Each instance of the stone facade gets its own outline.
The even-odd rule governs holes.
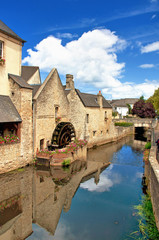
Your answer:
[[[51,143],[51,140],[53,132],[57,124],[56,125],[55,117],[60,116],[62,121],[67,122],[69,121],[68,116],[68,111],[69,103],[64,92],[63,87],[56,69],[53,69],[48,76],[35,95],[33,99],[33,109],[34,141],[34,153],[36,153],[37,149],[44,148],[46,148],[48,142]],[[41,141],[43,146],[40,147],[40,142]]]
[[[43,145],[42,149],[46,147],[48,142],[51,142],[53,132],[57,125],[55,121],[56,117],[61,117],[61,122],[70,122],[74,127],[77,139],[87,139],[89,143],[93,144],[93,143],[97,144],[97,142],[105,139],[109,135],[112,119],[112,109],[110,105],[106,108],[102,106],[102,100],[103,98],[101,94],[95,95],[97,100],[98,104],[94,107],[85,106],[81,100],[74,86],[73,76],[70,74],[66,74],[66,86],[63,86],[59,77],[56,69],[53,69],[48,76],[44,82],[38,90],[33,99],[34,107],[33,111],[34,133],[34,154],[41,148],[40,141],[43,141]],[[87,97],[89,98],[89,93]],[[56,108],[58,110],[56,113]]]
[[[15,144],[6,144],[0,146],[0,172],[9,171],[26,165],[32,161],[33,154],[33,150],[32,146],[33,142],[32,137],[33,133],[32,120],[32,87],[24,81],[21,77],[21,66],[22,46],[25,41],[23,40],[10,29],[6,25],[0,21],[0,31],[0,40],[2,48],[1,55],[5,60],[5,63],[0,63],[0,85],[4,87],[0,87],[0,95],[6,96],[12,102],[15,109],[19,115],[22,122],[18,122],[14,116],[10,116],[13,120],[9,122],[10,117],[7,119],[1,118],[0,125],[2,130],[0,134],[4,135],[7,133],[8,135],[13,134],[12,129],[17,128],[16,133],[20,139],[19,143]],[[3,116],[5,106],[2,106],[1,113]],[[10,129],[5,129],[6,124],[10,125]],[[11,115],[9,108],[8,116]]]
[[[148,164],[145,165],[145,175],[148,181],[148,185],[151,197],[152,204],[155,218],[156,220],[156,225],[159,231],[159,166],[158,162],[156,158],[156,154],[157,148],[156,146],[152,146],[150,151],[149,160]]]

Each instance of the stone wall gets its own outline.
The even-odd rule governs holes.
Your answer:
[[[106,135],[100,136],[96,138],[94,138],[90,140],[89,140],[88,144],[88,148],[92,148],[94,146],[99,146],[107,143],[116,141],[128,135],[133,134],[134,134],[134,127],[118,127],[114,126],[113,122],[112,125],[111,123],[109,129],[106,133]]]
[[[56,117],[61,117],[61,121],[65,122],[68,121],[67,115],[68,111],[68,101],[64,92],[63,88],[57,72],[54,68],[50,73],[47,78],[43,84],[42,88],[40,88],[38,93],[36,94],[34,100],[33,98],[34,104],[33,114],[34,128],[34,154],[36,153],[37,149],[40,149],[40,140],[44,139],[44,141],[43,147],[45,148],[47,144],[47,141],[51,142],[52,135],[55,128],[57,124],[56,125],[55,119]],[[55,114],[55,110],[56,106],[58,109],[57,116]]]
[[[78,96],[75,90],[73,88],[68,95],[67,96],[67,97],[69,101],[69,119],[75,128],[76,133],[76,137],[82,139],[86,138],[90,144],[92,142],[97,142],[101,140],[101,139],[105,139],[109,132],[112,118],[112,109],[106,108],[85,107]],[[107,119],[105,119],[105,116],[107,116]]]
[[[20,141],[21,147],[19,152],[19,156],[23,156],[23,161],[29,163],[32,161],[33,151],[33,137],[32,118],[32,91],[31,89],[21,88],[15,83],[10,78],[9,82],[10,90],[10,97],[12,101],[20,115],[22,120],[20,132]]]
[[[32,161],[32,157],[29,159],[23,157],[25,156],[21,155],[20,156],[21,150],[21,143],[15,143],[11,144],[5,144],[0,146],[0,174],[14,170],[29,164],[27,163]]]
[[[150,151],[149,162],[146,166],[145,164],[145,175],[148,181],[148,187],[150,192],[152,204],[153,205],[153,209],[156,221],[156,224],[159,231],[159,164],[156,158],[156,146],[152,146]]]

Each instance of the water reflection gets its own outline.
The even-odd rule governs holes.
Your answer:
[[[137,181],[141,181],[141,144],[133,141],[132,138],[125,138],[117,143],[109,144],[88,152],[88,157],[87,161],[76,161],[69,168],[63,169],[60,167],[37,166],[36,168],[28,167],[21,172],[17,171],[7,174],[0,175],[0,189],[1,193],[0,198],[0,240],[23,239],[35,239],[47,240],[56,238],[61,240],[85,239],[96,239],[94,231],[89,223],[94,219],[93,215],[103,220],[102,212],[100,207],[101,201],[108,203],[110,197],[111,199],[113,193],[112,189],[118,189],[120,184],[120,192],[122,192],[121,185],[125,186],[129,183],[135,190]],[[114,213],[111,211],[112,207],[118,209],[116,200],[113,206],[109,206],[110,209],[106,210],[110,223]],[[111,198],[108,194],[107,200],[100,196],[99,203],[94,202],[97,197],[101,194],[110,192]],[[80,233],[79,220],[86,224]],[[91,206],[91,202],[95,204],[93,211],[89,212],[89,207]],[[95,230],[105,231],[100,227],[94,226]],[[67,221],[65,218],[64,212],[67,212]],[[95,198],[92,201],[92,192]],[[124,209],[122,215],[126,214]],[[128,173],[124,176],[126,170]],[[126,201],[124,197],[122,201]],[[72,204],[73,197],[75,199]],[[111,229],[114,224],[112,222]],[[108,239],[116,239],[111,237]],[[99,212],[96,212],[99,207]],[[101,236],[101,239],[106,239]],[[84,195],[86,191],[88,194]],[[132,165],[134,168],[132,171]],[[86,216],[86,211],[88,216]]]
[[[111,165],[108,170],[104,172],[100,175],[100,179],[99,184],[95,184],[94,180],[92,178],[89,180],[85,182],[80,184],[80,187],[84,189],[86,189],[91,192],[95,191],[98,192],[102,192],[109,191],[111,187],[115,184],[119,184],[121,181],[122,176],[119,174],[113,172],[113,165]]]

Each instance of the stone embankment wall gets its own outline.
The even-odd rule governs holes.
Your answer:
[[[153,205],[153,209],[156,221],[156,224],[159,231],[159,164],[156,158],[156,154],[157,148],[156,146],[152,146],[150,152],[149,161],[147,165],[145,165],[145,175],[147,179],[148,183],[148,187],[150,192],[152,204]]]
[[[20,155],[21,151],[21,143],[15,143],[11,144],[5,144],[0,146],[0,174],[11,171],[18,168],[22,167],[28,164],[28,160],[26,157],[25,159],[23,155]],[[30,163],[32,160],[33,159],[30,159]]]
[[[126,127],[114,126],[114,123],[112,123],[109,129],[109,131],[107,131],[107,135],[105,136],[103,136],[96,138],[88,140],[88,148],[93,148],[91,147],[103,145],[107,143],[114,142],[128,135],[133,134],[134,134],[134,129],[133,125],[132,127]]]

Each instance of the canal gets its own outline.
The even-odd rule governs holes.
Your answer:
[[[59,167],[49,167],[39,165],[35,167],[29,167],[6,174],[0,175],[0,240],[21,239],[27,238],[27,240],[88,240],[121,240],[132,239],[128,236],[133,232],[138,230],[138,223],[135,211],[133,206],[139,204],[142,196],[142,183],[143,168],[142,151],[145,144],[140,141],[136,141],[131,137],[127,137],[116,143],[108,144],[88,151],[88,158],[86,162],[77,161],[68,168],[63,169]]]

